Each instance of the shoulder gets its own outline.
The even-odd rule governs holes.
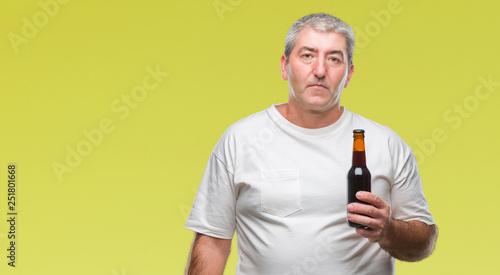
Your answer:
[[[366,142],[375,142],[381,145],[383,144],[388,146],[391,150],[400,150],[407,151],[411,149],[397,133],[389,127],[367,118],[359,114],[345,110],[351,113],[352,121],[352,126],[354,130],[358,127],[365,130]]]
[[[226,157],[233,156],[239,150],[244,149],[245,145],[251,142],[251,140],[259,137],[259,135],[265,135],[273,126],[272,120],[270,118],[268,112],[268,108],[259,112],[250,115],[234,123],[227,128],[217,143],[213,151],[217,156],[221,156],[225,155]]]
[[[352,121],[352,125],[355,126],[359,125],[360,126],[364,127],[367,134],[369,134],[368,130],[369,131],[378,137],[396,138],[401,139],[397,133],[393,130],[387,126],[379,123],[373,120],[367,118],[359,114],[352,112],[348,110],[344,110],[351,113]]]
[[[237,121],[228,127],[223,135],[234,135],[245,134],[251,132],[257,128],[261,127],[267,124],[266,122],[269,121],[269,116],[266,109],[250,115],[244,118]]]

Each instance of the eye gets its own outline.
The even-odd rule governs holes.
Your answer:
[[[330,59],[329,57],[330,61],[337,63],[340,62],[340,59],[339,59],[335,57],[330,57]]]
[[[305,59],[309,59],[312,58],[312,55],[308,53],[306,53],[301,56]]]

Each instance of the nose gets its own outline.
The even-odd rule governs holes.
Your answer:
[[[318,79],[322,79],[326,74],[326,63],[324,59],[318,58],[314,64],[313,73]]]

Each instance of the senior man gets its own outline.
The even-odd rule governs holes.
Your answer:
[[[351,28],[341,20],[328,14],[319,13],[306,16],[295,22],[287,33],[284,53],[281,58],[281,74],[283,79],[289,82],[289,98],[287,103],[279,104],[240,120],[229,127],[216,145],[210,157],[186,227],[196,232],[186,270],[187,274],[222,274],[230,251],[231,241],[236,230],[238,249],[237,274],[395,274],[395,258],[405,261],[419,261],[432,253],[437,235],[437,230],[424,195],[415,157],[410,148],[397,134],[388,128],[352,112],[340,105],[341,92],[349,83],[354,71],[352,60],[354,45],[354,35]],[[351,165],[353,129],[364,129],[366,133],[367,163],[372,175],[372,192],[358,192],[357,198],[369,204],[354,203],[346,205],[346,175]],[[355,230],[346,224],[346,215],[348,220],[366,226]],[[259,137],[267,141],[255,147],[248,141]]]

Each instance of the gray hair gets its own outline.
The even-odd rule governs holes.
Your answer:
[[[318,13],[305,16],[296,21],[291,27],[288,32],[285,39],[285,53],[287,64],[292,51],[296,44],[298,36],[301,30],[305,27],[310,27],[316,31],[329,32],[334,32],[340,34],[345,37],[348,57],[348,65],[350,66],[352,63],[355,40],[355,37],[352,28],[340,19],[331,15],[323,13]]]

